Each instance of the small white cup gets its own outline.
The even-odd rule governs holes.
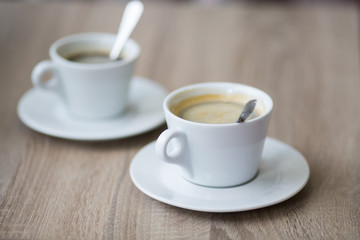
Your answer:
[[[261,90],[248,86],[236,83],[218,82],[212,83],[203,83],[187,86],[174,91],[167,96],[164,101],[163,106],[168,127],[158,138],[156,144],[156,152],[159,157],[166,162],[180,166],[182,177],[191,182],[200,185],[211,187],[228,187],[242,184],[247,182],[254,178],[258,170],[270,118],[272,112],[273,104],[271,97]],[[189,121],[181,118],[171,112],[170,108],[185,99],[203,94],[221,94],[225,95],[234,94],[243,94],[249,97],[249,99],[258,99],[257,107],[262,114],[257,118],[241,123],[219,124],[208,124]]]
[[[34,87],[52,91],[59,95],[64,102],[68,109],[74,116],[91,119],[110,117],[119,114],[126,109],[129,89],[136,61],[140,53],[140,48],[135,41],[129,39],[123,51],[124,59],[120,61],[115,61],[106,63],[90,64],[74,62],[66,59],[66,56],[78,52],[85,52],[100,48],[110,52],[116,37],[114,34],[102,33],[82,33],[68,36],[60,39],[51,45],[49,52],[51,60],[43,61],[36,65],[32,73],[32,80]],[[44,81],[44,75],[49,72],[53,75],[49,81]]]

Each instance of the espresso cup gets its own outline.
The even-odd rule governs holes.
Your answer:
[[[50,60],[43,61],[36,65],[32,73],[32,82],[35,87],[56,93],[61,99],[71,114],[76,117],[92,119],[95,118],[105,118],[114,116],[119,114],[126,109],[130,84],[133,74],[136,61],[140,53],[140,48],[134,40],[129,39],[124,47],[121,60],[88,63],[73,60],[69,60],[71,56],[85,54],[91,55],[92,52],[102,52],[106,55],[110,52],[117,35],[105,33],[84,33],[68,36],[60,39],[51,45],[49,52]],[[47,72],[53,76],[47,82],[44,78]]]
[[[159,158],[168,163],[178,165],[180,169],[180,173],[182,177],[192,183],[209,187],[228,187],[243,184],[254,178],[258,170],[261,157],[273,106],[272,98],[264,92],[253,87],[241,84],[224,82],[213,82],[211,83],[201,83],[187,86],[174,91],[165,98],[163,105],[166,121],[168,129],[161,133],[156,143],[156,152]],[[233,123],[203,123],[187,120],[178,116],[176,111],[177,106],[183,102],[189,103],[189,99],[194,98],[201,102],[201,95],[225,96],[226,99],[239,99],[245,103],[249,100],[253,99],[257,99],[257,104],[255,109],[259,115],[254,118],[241,123],[236,123],[236,119]]]

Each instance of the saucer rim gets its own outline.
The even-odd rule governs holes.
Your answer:
[[[296,160],[298,161],[302,161],[304,164],[302,184],[301,184],[289,194],[284,197],[279,197],[279,199],[267,202],[267,203],[255,205],[251,207],[240,207],[234,208],[230,203],[229,207],[193,207],[186,204],[177,203],[157,195],[153,193],[145,188],[139,183],[134,175],[134,162],[137,158],[141,151],[145,151],[153,145],[157,141],[152,141],[139,150],[132,160],[129,169],[131,179],[133,183],[141,192],[150,197],[163,203],[173,206],[185,209],[202,212],[222,213],[235,212],[240,212],[253,210],[267,207],[275,205],[285,201],[293,197],[301,191],[305,186],[309,180],[310,176],[310,168],[308,163],[304,156],[300,152],[290,145],[278,140],[271,137],[267,137],[265,142],[267,141],[271,141],[277,144],[280,144],[289,149],[294,153],[298,154],[301,159]],[[198,186],[205,189],[209,187],[197,185]],[[230,187],[228,188],[222,188],[224,189],[237,188],[235,187]],[[164,167],[166,163],[162,163]]]
[[[37,89],[33,87],[25,92],[21,97],[18,102],[17,107],[17,114],[21,122],[27,127],[39,133],[52,137],[70,140],[81,141],[104,141],[120,139],[128,138],[142,134],[151,131],[165,122],[165,118],[164,114],[162,110],[162,103],[160,103],[159,111],[159,115],[158,119],[151,124],[151,126],[132,131],[131,133],[123,134],[118,133],[112,134],[103,135],[99,134],[94,134],[93,136],[77,134],[78,133],[62,133],[57,131],[50,127],[46,126],[39,126],[40,124],[33,119],[28,117],[25,112],[24,107],[25,102],[28,101],[29,95],[36,94]],[[157,90],[162,92],[164,99],[168,93],[168,90],[158,83],[147,78],[138,76],[134,76],[132,81],[143,82],[150,83],[152,88],[156,88]]]

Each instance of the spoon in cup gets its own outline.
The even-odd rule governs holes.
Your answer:
[[[254,110],[255,109],[257,100],[255,99],[248,101],[245,105],[243,110],[240,115],[239,120],[238,118],[237,123],[240,123],[245,122],[245,121],[251,114]]]
[[[135,0],[134,1],[130,1],[126,6],[120,24],[115,42],[109,55],[110,60],[117,60],[127,41],[133,31],[139,20],[143,12],[144,8],[144,6],[142,2]]]

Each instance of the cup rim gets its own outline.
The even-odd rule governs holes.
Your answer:
[[[168,114],[175,118],[178,121],[196,126],[203,127],[222,127],[222,128],[226,127],[243,126],[254,123],[260,121],[268,116],[272,113],[273,107],[273,101],[271,97],[264,91],[259,89],[252,86],[234,82],[204,82],[202,83],[198,83],[185,86],[177,89],[173,91],[167,95],[163,102],[163,108],[166,114]],[[235,122],[233,123],[206,123],[196,122],[184,119],[174,114],[169,108],[169,103],[174,97],[183,92],[190,90],[203,88],[210,87],[215,87],[218,86],[228,86],[230,90],[232,86],[238,87],[249,90],[249,91],[256,92],[264,96],[266,100],[262,99],[265,102],[269,103],[267,104],[265,109],[265,113],[253,119],[244,122],[240,124]]]
[[[66,44],[75,42],[88,41],[94,41],[114,39],[116,38],[116,34],[101,32],[87,32],[85,33],[79,33],[66,36],[59,39],[54,42],[51,46],[49,50],[49,54],[52,59],[66,66],[79,69],[96,70],[102,69],[106,69],[123,66],[128,64],[136,60],[140,53],[141,49],[139,45],[136,41],[132,39],[128,39],[127,44],[135,49],[131,55],[124,60],[98,64],[79,63],[68,60],[62,56],[58,53],[58,49]]]

